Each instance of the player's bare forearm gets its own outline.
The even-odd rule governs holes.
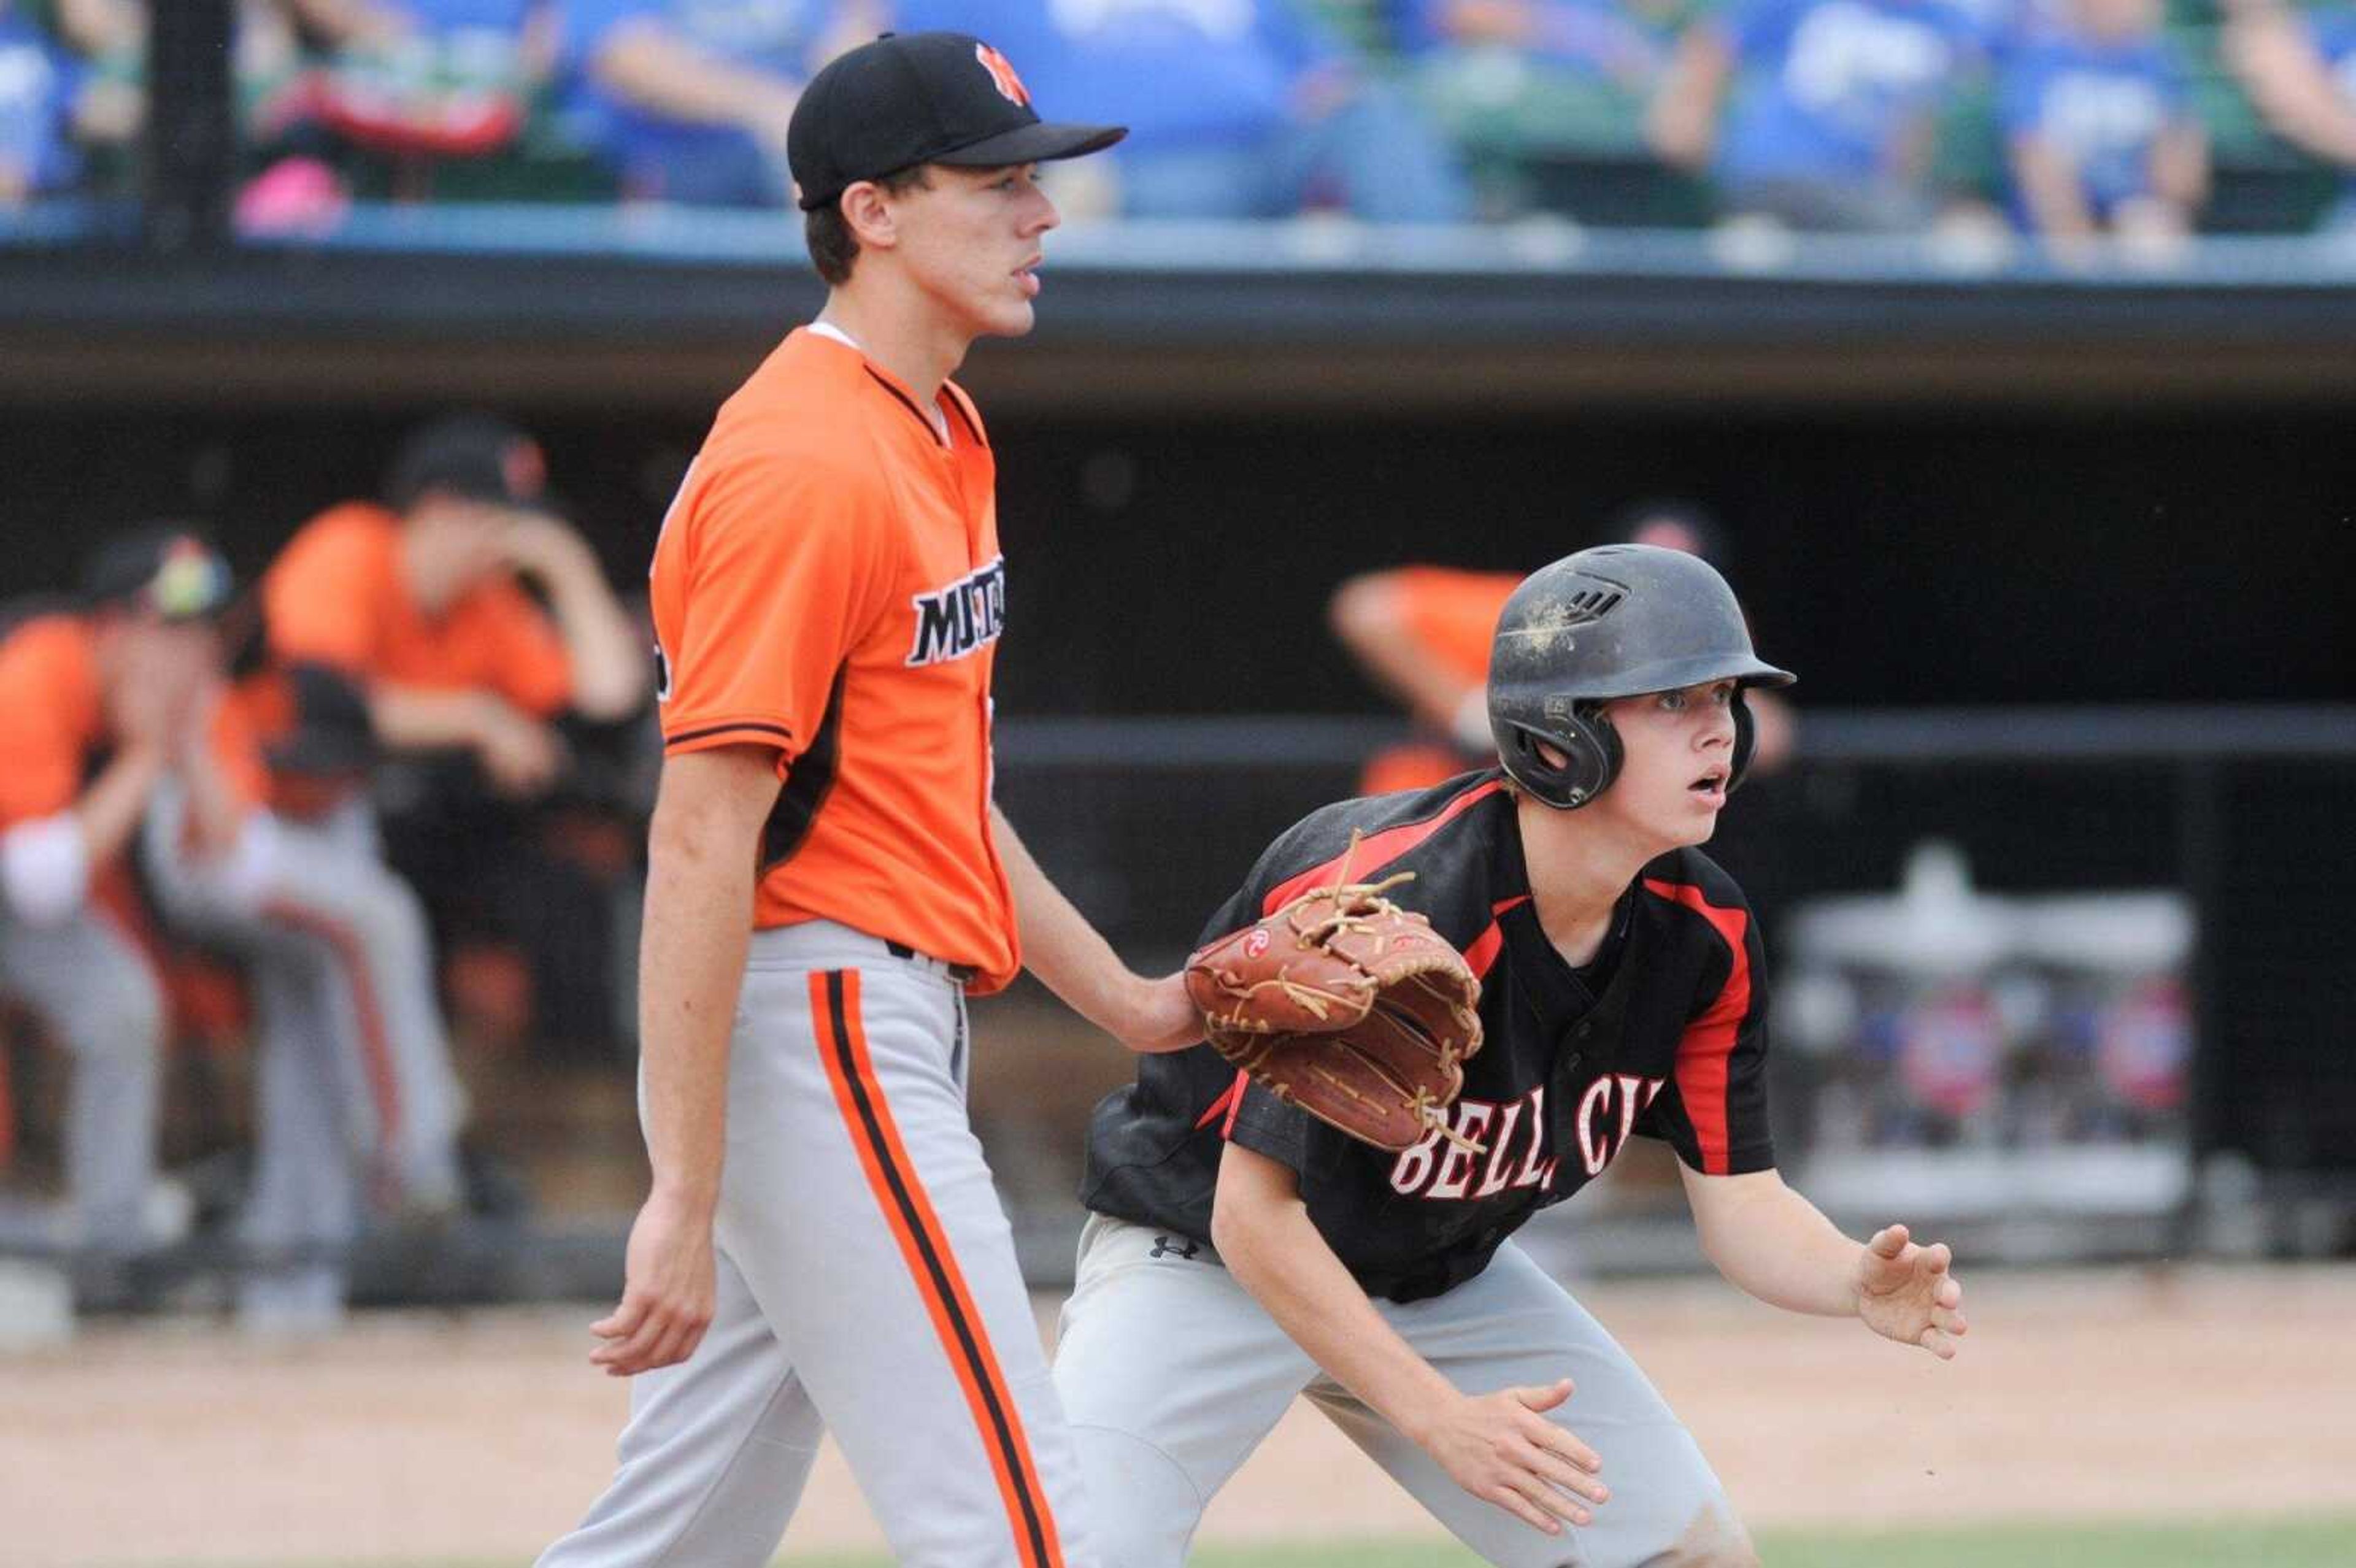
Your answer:
[[[1861,1244],[1844,1235],[1802,1196],[1787,1188],[1773,1170],[1730,1177],[1702,1176],[1680,1167],[1705,1253],[1729,1280],[1758,1298],[1788,1310],[1827,1316],[1855,1317],[1880,1336],[1952,1360],[1967,1328],[1961,1307],[1962,1285],[1951,1273],[1952,1256],[1944,1243],[1917,1244],[1903,1225],[1888,1225]]]
[[[209,748],[208,725],[181,743],[173,766],[187,794],[189,812],[189,842],[184,847],[199,859],[210,859],[229,850],[236,843],[247,810]]]
[[[380,681],[369,684],[368,698],[371,724],[378,739],[388,750],[402,751],[475,746],[496,721],[504,701],[492,693],[472,689],[443,690]]]
[[[650,675],[643,640],[616,599],[592,550],[575,531],[552,519],[533,519],[514,530],[519,566],[543,587],[571,667],[573,707],[584,718],[604,723],[626,717],[644,700]]]
[[[1286,1333],[1328,1373],[1428,1453],[1460,1487],[1545,1533],[1558,1535],[1563,1520],[1580,1526],[1592,1521],[1590,1505],[1608,1501],[1610,1490],[1598,1477],[1601,1460],[1582,1440],[1545,1415],[1574,1392],[1568,1377],[1547,1386],[1504,1389],[1475,1396],[1455,1388],[1383,1317],[1309,1218],[1295,1173],[1276,1160],[1230,1143],[1222,1154],[1213,1213],[1213,1243],[1231,1273]]]
[[[584,719],[609,723],[629,716],[646,699],[649,667],[641,641],[602,581],[590,581],[551,590],[551,603],[573,672],[573,707]]]
[[[1440,1408],[1460,1397],[1456,1389],[1386,1322],[1310,1219],[1293,1172],[1273,1159],[1235,1144],[1223,1152],[1214,1206],[1211,1242],[1230,1271],[1286,1333],[1339,1382],[1418,1442]]]
[[[757,747],[731,747],[667,759],[649,832],[649,859],[640,962],[640,1020],[648,1154],[656,1189],[708,1211],[716,1199],[724,1140],[724,1107],[730,1035],[749,941],[757,835],[779,791],[772,753]]]
[[[169,763],[165,747],[151,742],[123,745],[80,798],[73,808],[81,830],[86,864],[94,869],[108,864],[119,854],[144,816],[156,784]]]
[[[1862,1244],[1842,1233],[1815,1206],[1771,1170],[1738,1176],[1706,1176],[1680,1168],[1704,1253],[1727,1280],[1761,1300],[1790,1311],[1826,1316],[1850,1316],[1856,1312],[1856,1273]]]
[[[712,1234],[725,1148],[725,1100],[732,1028],[749,943],[757,833],[779,790],[772,752],[756,747],[730,747],[667,759],[650,830],[648,879],[641,952],[640,1006],[643,1113],[653,1188],[633,1223],[626,1250],[624,1294],[615,1311],[591,1327],[601,1342],[589,1359],[611,1375],[628,1376],[680,1362],[692,1354],[715,1313],[716,1278]]]
[[[1137,1051],[1160,1051],[1188,1046],[1201,1038],[1198,1019],[1176,976],[1151,981],[1134,973],[1039,867],[1003,813],[991,806],[992,836],[1012,892],[1025,966],[1076,1013]]]

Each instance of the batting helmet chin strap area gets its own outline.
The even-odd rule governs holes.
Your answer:
[[[1597,703],[1571,704],[1559,728],[1550,725],[1543,729],[1511,720],[1499,727],[1501,763],[1516,784],[1539,803],[1558,810],[1570,810],[1590,804],[1617,779],[1624,756],[1617,732]],[[1743,780],[1755,748],[1755,723],[1740,686],[1732,698],[1735,733],[1726,789],[1730,794]],[[1567,760],[1559,767],[1549,763],[1539,748],[1541,741],[1550,745]]]
[[[1751,685],[1790,685],[1794,676],[1756,657],[1740,605],[1718,571],[1692,554],[1643,545],[1605,545],[1580,552],[1534,572],[1517,587],[1501,613],[1494,639],[1486,697],[1493,736],[1506,773],[1535,799],[1559,810],[1586,805],[1611,786],[1622,768],[1622,748],[1602,709],[1609,700],[1733,680],[1735,735],[1727,787],[1740,782],[1754,751],[1755,731],[1743,692]],[[1563,761],[1551,762],[1543,747],[1551,747]]]

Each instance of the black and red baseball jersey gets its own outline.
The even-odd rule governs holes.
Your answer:
[[[1665,1138],[1690,1168],[1709,1174],[1746,1174],[1773,1166],[1764,1086],[1768,1001],[1762,942],[1738,887],[1699,851],[1678,849],[1649,864],[1621,901],[1603,947],[1586,967],[1574,969],[1547,938],[1533,906],[1512,793],[1499,770],[1462,775],[1429,790],[1344,801],[1319,810],[1280,837],[1204,932],[1205,943],[1248,925],[1340,873],[1345,854],[1351,881],[1416,873],[1387,895],[1429,917],[1482,975],[1484,1046],[1470,1062],[1451,1125],[1478,1152],[1434,1134],[1403,1154],[1375,1149],[1280,1102],[1205,1046],[1142,1060],[1137,1083],[1108,1096],[1092,1115],[1083,1200],[1092,1211],[1206,1240],[1222,1144],[1231,1139],[1296,1169],[1310,1217],[1368,1294],[1404,1302],[1436,1295],[1481,1272],[1500,1243],[1540,1208],[1565,1200],[1601,1172],[1632,1135]]]

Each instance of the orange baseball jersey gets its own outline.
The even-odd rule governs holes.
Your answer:
[[[0,830],[65,811],[80,798],[98,755],[110,745],[93,632],[88,622],[78,614],[54,613],[24,622],[0,644]],[[262,799],[265,783],[257,745],[236,705],[224,701],[216,711],[210,731],[210,747],[234,794],[250,806]]]
[[[105,740],[101,688],[91,628],[78,616],[61,613],[41,616],[20,624],[0,647],[0,829],[53,815],[71,805],[83,789],[88,761]]]
[[[1004,611],[1004,575],[997,539],[993,458],[972,402],[952,384],[939,397],[946,441],[908,388],[846,344],[804,328],[791,334],[723,408],[665,521],[651,571],[662,731],[668,755],[744,742],[775,748],[785,785],[765,833],[754,924],[766,928],[825,918],[975,971],[974,991],[996,990],[1012,978],[1021,962],[1010,888],[991,836],[991,676]]]
[[[1398,598],[1401,617],[1416,644],[1467,682],[1486,682],[1494,628],[1505,602],[1523,579],[1518,574],[1474,571],[1431,566],[1409,566],[1387,574]]]
[[[366,678],[438,690],[492,689],[519,709],[543,717],[555,715],[572,700],[571,663],[555,628],[537,603],[511,579],[501,574],[473,586],[440,616],[427,616],[407,589],[400,555],[401,522],[396,514],[370,503],[352,502],[331,508],[302,527],[264,576],[261,588],[271,650],[283,662],[316,661]]]

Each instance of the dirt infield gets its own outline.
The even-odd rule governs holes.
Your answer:
[[[1580,1296],[1626,1341],[1693,1426],[1753,1523],[1975,1521],[2008,1516],[2265,1514],[2356,1509],[2356,1268],[1996,1275],[1969,1280],[1973,1336],[1953,1366],[1869,1340],[1852,1324],[1797,1320],[1751,1303],[1715,1281],[1593,1285]],[[584,1366],[586,1308],[369,1317],[334,1343],[257,1348],[209,1323],[87,1331],[71,1348],[0,1363],[0,1559],[28,1566],[526,1560],[575,1518],[607,1475],[626,1393]],[[1297,1410],[1213,1509],[1206,1538],[1429,1533],[1420,1511],[1311,1413]],[[844,1548],[881,1544],[847,1472],[830,1450],[822,1460],[788,1547]]]

